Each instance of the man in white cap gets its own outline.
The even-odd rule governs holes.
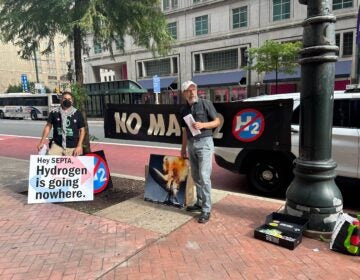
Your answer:
[[[182,107],[180,111],[182,120],[182,139],[181,156],[185,157],[189,156],[192,176],[196,186],[197,195],[197,199],[195,204],[186,208],[187,211],[199,211],[201,214],[198,220],[199,224],[209,222],[211,210],[211,184],[212,158],[214,149],[213,134],[213,129],[220,125],[220,121],[213,105],[209,100],[198,98],[197,91],[197,85],[191,81],[185,81],[181,87],[182,92],[186,102]],[[190,125],[193,129],[189,129],[189,121],[187,124],[183,118],[191,113],[194,120]],[[194,130],[200,132],[199,134],[193,132]]]

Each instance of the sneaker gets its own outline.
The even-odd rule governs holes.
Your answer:
[[[194,212],[197,211],[201,211],[202,207],[197,204],[192,205],[194,206],[190,206],[186,207],[186,211]]]
[[[208,222],[210,218],[210,212],[201,212],[201,214],[198,220],[199,223],[203,223],[203,224]]]

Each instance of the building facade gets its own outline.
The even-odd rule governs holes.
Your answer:
[[[178,91],[182,82],[191,79],[199,85],[199,94],[216,102],[227,102],[241,99],[248,96],[275,93],[275,73],[258,73],[244,68],[248,63],[247,53],[249,48],[260,47],[266,40],[274,40],[280,42],[301,41],[303,34],[302,23],[307,16],[306,6],[301,4],[296,0],[162,0],[162,9],[167,18],[169,30],[175,40],[173,48],[167,57],[154,57],[150,52],[132,44],[131,38],[125,38],[125,53],[115,49],[114,57],[101,47],[101,43],[93,43],[91,37],[86,38],[90,48],[89,56],[84,59],[84,77],[85,83],[90,83],[104,81],[104,71],[111,74],[112,79],[130,79],[136,81],[151,92],[153,88],[152,76],[160,76],[162,95],[160,100],[164,103],[178,102]],[[355,78],[356,38],[356,25],[359,0],[333,0],[332,13],[337,17],[336,28],[336,43],[339,47],[338,60],[336,67],[335,90],[341,90]],[[278,73],[278,80],[277,92],[282,93],[300,91],[300,65],[292,75]]]
[[[21,83],[21,78],[22,74],[26,74],[29,82],[37,82],[36,70],[38,73],[38,78],[40,83],[53,91],[55,88],[59,88],[63,83],[67,83],[68,79],[67,72],[68,74],[68,63],[71,62],[70,44],[61,44],[65,39],[59,36],[55,40],[55,47],[54,51],[47,55],[41,54],[39,50],[29,60],[21,59],[18,54],[18,48],[11,44],[0,44],[0,94],[6,91],[9,85],[17,85]],[[46,49],[45,43],[41,43],[40,50]]]

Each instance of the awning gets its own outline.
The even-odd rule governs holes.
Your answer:
[[[176,77],[160,77],[160,88],[162,89],[166,89],[178,78]],[[141,85],[143,88],[148,89],[148,90],[153,89],[153,79],[145,79],[143,80],[138,80],[137,83]]]
[[[352,62],[351,60],[347,60],[345,61],[337,61],[335,64],[335,77],[349,77],[351,73],[351,68]],[[293,74],[289,74],[278,72],[278,81],[295,80],[299,80],[300,78],[300,66],[295,69],[295,73]],[[269,82],[275,82],[276,80],[276,75],[275,71],[271,71],[273,72],[267,73],[265,74],[264,81]]]
[[[336,62],[335,71],[335,76],[338,77],[348,77],[351,75],[352,61],[350,60],[346,60],[348,61],[338,61]]]
[[[300,66],[298,67],[296,67],[295,72],[292,74],[290,74],[279,72],[278,73],[277,81],[288,80],[299,80],[300,78]],[[276,73],[275,71],[271,71],[273,72],[266,73],[264,78],[264,82],[269,82],[276,81]]]
[[[226,72],[207,74],[198,75],[194,75],[192,80],[195,83],[199,86],[208,86],[221,85],[228,84],[226,85],[235,84],[239,84],[240,80],[244,77],[245,73],[245,72],[241,70],[241,71]]]

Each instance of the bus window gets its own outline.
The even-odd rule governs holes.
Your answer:
[[[62,98],[58,95],[53,95],[51,96],[52,98],[52,104],[60,104],[60,99]]]

